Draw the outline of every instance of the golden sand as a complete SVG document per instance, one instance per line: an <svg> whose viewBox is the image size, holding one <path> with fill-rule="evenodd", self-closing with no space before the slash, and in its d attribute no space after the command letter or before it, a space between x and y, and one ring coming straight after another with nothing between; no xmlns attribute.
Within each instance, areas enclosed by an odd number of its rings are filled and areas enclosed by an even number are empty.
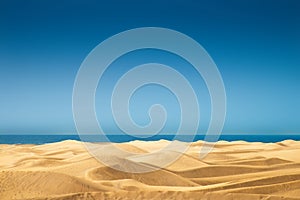
<svg viewBox="0 0 300 200"><path fill-rule="evenodd" d="M88 153L81 142L68 140L63 142L40 145L0 145L0 200L23 199L51 199L55 200L64 199L219 199L223 200L236 199L248 200L265 199L271 200L282 199L300 199L300 142L292 141L285 141L277 143L249 143L241 141L233 142L218 142L212 152L203 159L199 160L199 151L202 145L201 141L192 143L188 151L179 158L176 162L161 170L142 174L133 174L117 171L98 162ZM117 145L129 151L139 149L143 152L150 152L158 149L169 142L162 140L155 142L146 142L136 141ZM168 156L167 152L162 156Z"/></svg>

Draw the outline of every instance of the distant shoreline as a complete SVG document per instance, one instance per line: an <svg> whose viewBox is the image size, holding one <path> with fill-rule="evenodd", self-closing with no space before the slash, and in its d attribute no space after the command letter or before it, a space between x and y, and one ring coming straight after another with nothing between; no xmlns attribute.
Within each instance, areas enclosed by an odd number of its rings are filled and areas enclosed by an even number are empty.
<svg viewBox="0 0 300 200"><path fill-rule="evenodd" d="M178 140L186 142L193 142L205 139L205 135L197 135L194 138L190 135L181 135L175 139L175 135L157 135L144 138L130 136L128 135L108 135L108 140L104 136L94 135L87 135L83 138L81 138L77 135L0 135L0 144L41 144L59 142L67 140L72 140L92 142L110 142L119 143L128 142L136 140L149 141L155 141L163 139L164 140ZM280 142L286 140L291 140L300 141L300 135L221 135L218 140L232 142L230 141L235 141L258 142L271 143Z"/></svg>

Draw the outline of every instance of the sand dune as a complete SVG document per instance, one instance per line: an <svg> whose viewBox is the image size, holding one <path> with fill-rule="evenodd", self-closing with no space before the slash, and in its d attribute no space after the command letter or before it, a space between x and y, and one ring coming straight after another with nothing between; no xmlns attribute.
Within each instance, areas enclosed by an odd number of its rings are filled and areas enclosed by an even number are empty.
<svg viewBox="0 0 300 200"><path fill-rule="evenodd" d="M54 200L75 199L222 199L226 200L233 199L251 200L262 199L270 200L285 199L300 199L300 142L289 140L277 143L249 143L242 141L231 142L221 141L217 143L213 151L203 159L199 160L199 152L203 143L202 141L194 142L186 152L173 163L157 171L136 174L119 171L106 166L100 163L89 154L81 142L68 140L63 142L41 145L0 145L0 200L9 200L13 199L24 200L50 199ZM153 142L134 141L115 145L117 147L124 150L137 153L142 155L121 162L129 166L140 165L155 167L159 159L165 159L169 156L177 154L177 152L171 151L164 152L156 156L144 158L143 154L157 151L169 144L169 141L162 140Z"/></svg>

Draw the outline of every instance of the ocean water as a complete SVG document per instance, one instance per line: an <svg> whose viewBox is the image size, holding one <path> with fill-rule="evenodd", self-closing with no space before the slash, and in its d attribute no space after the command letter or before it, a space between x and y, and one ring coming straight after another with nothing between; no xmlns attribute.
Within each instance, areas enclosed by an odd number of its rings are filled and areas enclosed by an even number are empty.
<svg viewBox="0 0 300 200"><path fill-rule="evenodd" d="M80 137L77 135L0 135L0 144L41 144L57 142L65 140L76 140L81 141ZM231 141L235 141L240 140L251 142L279 142L285 140L296 140L300 141L300 135L230 135L221 135L219 140ZM127 135L107 135L108 139L112 142L120 143L121 142L126 142L136 140L153 141L162 139L169 140L173 140L175 136L173 135L159 135L153 136L146 138L140 138ZM106 141L103 136L91 135L84 141L93 142L102 142ZM205 135L196 135L193 141L204 140ZM184 142L184 137L182 139Z"/></svg>

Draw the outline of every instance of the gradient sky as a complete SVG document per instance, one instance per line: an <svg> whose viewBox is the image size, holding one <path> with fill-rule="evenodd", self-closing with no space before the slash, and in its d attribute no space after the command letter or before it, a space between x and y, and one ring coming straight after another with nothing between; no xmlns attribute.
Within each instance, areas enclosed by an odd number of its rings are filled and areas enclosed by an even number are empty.
<svg viewBox="0 0 300 200"><path fill-rule="evenodd" d="M134 28L150 26L170 28L181 32L195 39L204 47L214 60L222 74L227 94L227 115L224 133L300 133L300 127L300 14L300 1L278 0L258 1L254 0L194 1L81 1L31 1L12 1L0 1L0 133L72 133L76 132L72 116L72 90L77 71L82 61L94 47L107 38L122 31ZM172 95L167 90L154 86L144 87L132 99L132 116L140 124L146 124L148 119L146 113L149 105L156 102L161 102L166 105L170 118L165 128L166 133L174 131L177 126L179 111ZM126 58L120 58L105 77L112 81L121 71L117 69L118 64L127 65L154 60L173 65L179 69L183 61L171 54L163 52L151 50L133 54ZM193 70L182 71L196 88L203 114L202 123L209 123L209 100L203 88L201 78L194 77ZM99 116L104 122L105 130L113 132L118 131L109 116ZM97 97L97 110L107 110L105 97ZM199 131L205 130L205 124ZM106 87L107 91L112 85Z"/></svg>

